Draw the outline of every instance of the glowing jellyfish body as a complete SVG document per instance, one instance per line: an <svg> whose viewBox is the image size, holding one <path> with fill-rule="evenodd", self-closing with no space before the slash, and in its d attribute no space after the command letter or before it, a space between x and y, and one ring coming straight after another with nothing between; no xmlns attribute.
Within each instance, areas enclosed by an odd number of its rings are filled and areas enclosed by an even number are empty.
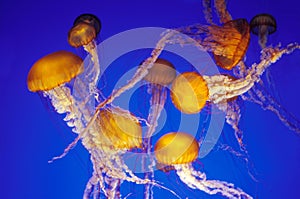
<svg viewBox="0 0 300 199"><path fill-rule="evenodd" d="M143 184L150 183L150 181L138 178L126 165L121 158L123 154L132 149L142 147L142 130L137 118L128 112L119 108L110 108L108 109L102 109L97 120L97 131L91 131L84 137L82 139L83 145L87 148L91 155L91 160L94 167L94 172L87 185L84 194L84 198L89 198L91 195L98 196L97 188L98 184L102 193L108 198L120 198L119 187L123 180L125 180L139 184Z"/></svg>
<svg viewBox="0 0 300 199"><path fill-rule="evenodd" d="M268 35L272 34L276 31L277 27L277 24L275 19L272 15L263 13L265 14L261 14L257 15L251 19L250 24L251 32L259 37L259 43L261 47L261 48L265 48L266 46Z"/></svg>
<svg viewBox="0 0 300 199"><path fill-rule="evenodd" d="M199 113L204 106L205 106L206 102L208 99L208 90L207 85L205 81L201 75L195 72L186 72L181 74L176 78L172 84L171 92L171 96L173 104L174 104L177 109L184 113L191 114Z"/></svg>
<svg viewBox="0 0 300 199"><path fill-rule="evenodd" d="M97 147L102 147L106 146L110 148L114 148L116 150L130 150L134 148L142 148L142 131L141 127L137 118L132 115L131 114L120 109L115 108L113 109L104 109L100 111L99 118L101 132L95 134L95 142L99 142L100 145Z"/></svg>
<svg viewBox="0 0 300 199"><path fill-rule="evenodd" d="M70 45L77 48L83 46L87 45L93 41L99 33L101 28L101 24L99 19L94 15L90 14L82 14L75 19L73 26L70 30L68 34L68 41Z"/></svg>
<svg viewBox="0 0 300 199"><path fill-rule="evenodd" d="M60 114L67 113L65 120L69 127L74 127L72 131L78 133L83 128L83 124L81 121L82 114L80 110L76 107L76 101L71 94L71 89L64 84L69 82L78 75L83 72L83 62L81 58L70 52L64 51L59 51L47 55L43 57L34 63L28 74L27 83L29 90L33 92L42 92L45 97L49 97L54 108Z"/></svg>
<svg viewBox="0 0 300 199"><path fill-rule="evenodd" d="M249 44L250 38L250 29L248 23L245 19L239 19L237 20L233 20L228 22L224 24L221 30L216 29L216 27L212 27L210 31L213 36L212 38L209 37L205 39L205 42L209 41L210 42L214 42L216 37L222 38L220 45L215 47L217 48L213 50L214 58L217 65L224 69L230 70L234 67L241 61L245 54Z"/></svg>
<svg viewBox="0 0 300 199"><path fill-rule="evenodd" d="M191 163L197 159L199 151L199 145L197 141L190 135L186 133L178 132L172 132L162 136L155 145L155 155L157 162L163 164L168 165L172 165L175 169L177 174L183 183L193 189L197 189L211 195L220 194L229 198L252 198L252 197L238 188L234 188L233 184L222 181L214 180L207 180L205 173L203 173L194 169Z"/></svg>
<svg viewBox="0 0 300 199"><path fill-rule="evenodd" d="M250 39L250 28L248 23L246 19L235 19L227 22L221 26L213 25L204 25L198 24L185 27L177 29L181 32L188 35L197 41L199 46L204 50L212 53L215 61L217 65L226 70L230 70L236 66L240 62L244 56L248 48ZM180 41L183 43L185 41Z"/></svg>

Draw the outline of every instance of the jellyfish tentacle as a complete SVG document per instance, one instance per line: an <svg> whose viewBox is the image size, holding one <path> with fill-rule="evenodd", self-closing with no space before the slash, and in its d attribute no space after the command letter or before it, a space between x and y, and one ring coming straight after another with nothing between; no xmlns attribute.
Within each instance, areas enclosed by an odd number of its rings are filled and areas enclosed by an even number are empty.
<svg viewBox="0 0 300 199"><path fill-rule="evenodd" d="M66 113L66 117L65 115L64 120L66 122L68 126L72 128L73 133L78 133L83 129L84 125L81 120L83 116L81 112L76 105L76 101L71 94L71 92L69 88L63 85L60 86L48 91L45 91L44 94L45 96L50 98L52 104L57 112L57 113L62 114Z"/></svg>
<svg viewBox="0 0 300 199"><path fill-rule="evenodd" d="M155 93L151 96L150 103L150 109L148 117L148 124L149 124L143 143L143 147L145 148L146 152L149 156L150 160L147 160L150 162L148 166L148 168L145 174L144 178L152 180L154 177L154 169L155 163L153 158L150 154L151 152L151 148L152 144L151 139L155 131L158 124L158 120L160 116L162 110L164 106L166 100L167 92L164 86L158 85L151 85L150 83L149 88L151 90L155 89L158 91L151 91L151 93ZM146 184L145 187L144 198L153 198L152 185L150 184Z"/></svg>
<svg viewBox="0 0 300 199"><path fill-rule="evenodd" d="M231 20L232 20L232 18L230 14L227 9L226 1L224 0L214 0L214 3L216 12L219 17L220 23L225 23Z"/></svg>
<svg viewBox="0 0 300 199"><path fill-rule="evenodd" d="M300 46L296 44L293 46L289 46L285 48L279 49L278 47L274 48L265 48L263 51L260 63L256 64L253 64L251 68L246 71L247 75L243 78L237 79L238 80L233 80L224 75L204 76L203 77L207 83L209 90L209 100L216 104L222 102L226 101L226 100L243 94L250 90L254 85L256 83L260 81L260 76L264 73L265 69L273 63L280 59L282 55L287 54L296 49L300 47Z"/></svg>
<svg viewBox="0 0 300 199"><path fill-rule="evenodd" d="M216 194L220 194L229 198L237 198L241 199L243 198L252 199L252 197L240 189L239 188L235 188L233 184L224 181L212 180L207 180L206 177L205 173L203 173L199 171L195 171L191 165L189 164L184 164L180 165L174 165L176 172L182 181L192 188L201 190L208 194L212 195Z"/></svg>
<svg viewBox="0 0 300 199"><path fill-rule="evenodd" d="M91 91L89 92L94 94L97 101L99 102L99 95L100 95L98 90L97 87L99 81L101 70L100 72L101 67L100 66L98 52L96 43L93 39L89 44L83 46L86 52L87 51L91 56L91 61L93 62L93 66L91 71L92 75L91 80L92 80L89 84L89 89Z"/></svg>
<svg viewBox="0 0 300 199"><path fill-rule="evenodd" d="M259 105L265 110L269 110L276 114L277 116L281 121L286 126L291 130L295 132L299 135L300 135L300 121L290 113L283 108L282 105L277 102L267 91L262 88L258 89L258 85L254 87L245 95L242 95L243 99L249 101L250 101Z"/></svg>
<svg viewBox="0 0 300 199"><path fill-rule="evenodd" d="M203 0L202 3L203 7L204 7L203 11L205 18L207 22L207 23L211 24L215 24L213 23L212 8L212 0Z"/></svg>

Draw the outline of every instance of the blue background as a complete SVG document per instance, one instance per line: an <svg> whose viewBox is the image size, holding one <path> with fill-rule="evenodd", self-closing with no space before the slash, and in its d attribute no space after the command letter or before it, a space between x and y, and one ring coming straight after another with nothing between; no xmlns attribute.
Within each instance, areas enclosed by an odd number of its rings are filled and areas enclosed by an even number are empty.
<svg viewBox="0 0 300 199"><path fill-rule="evenodd" d="M88 155L80 145L66 157L52 164L46 162L54 156L61 153L66 145L72 140L73 136L57 115L48 110L37 95L29 92L26 85L27 74L32 64L44 55L59 50L68 50L82 55L82 51L71 48L67 42L67 33L74 20L79 14L88 12L96 15L101 19L103 27L100 34L101 41L115 34L129 29L149 26L171 28L196 23L204 23L201 1L190 0L114 1L90 0L86 1L46 0L42 1L32 0L23 1L19 0L0 1L1 69L0 73L1 103L2 109L1 114L0 165L0 198L26 198L30 199L41 198L81 198L86 183L91 174L91 170ZM251 180L241 161L228 153L216 150L206 157L200 160L209 178L232 182L256 198L299 198L300 192L300 138L282 124L274 114L268 111L264 111L257 105L245 101L242 106L242 125L248 150L260 178L258 183ZM270 13L276 18L278 27L277 32L270 36L269 43L276 45L280 42L284 46L289 43L296 41L300 42L300 8L296 0L272 0L266 1L249 0L245 1L228 1L228 8L234 18L245 18L249 20L255 15L262 12ZM300 74L300 50L291 55L285 56L270 68L276 90L275 95L284 107L298 118L300 118L299 94ZM197 198L195 193L181 185L179 181L159 172L157 175L164 181L174 180L169 187L175 187L178 193L191 198ZM250 46L247 57L251 58L256 56L257 62L259 49L256 37L252 35ZM126 185L129 191L137 193L128 198L138 197L138 188ZM163 194L169 196L168 192L155 190L161 193L154 198L162 198ZM233 133L232 129L225 127L226 132ZM219 198L205 195L201 195L205 198Z"/></svg>

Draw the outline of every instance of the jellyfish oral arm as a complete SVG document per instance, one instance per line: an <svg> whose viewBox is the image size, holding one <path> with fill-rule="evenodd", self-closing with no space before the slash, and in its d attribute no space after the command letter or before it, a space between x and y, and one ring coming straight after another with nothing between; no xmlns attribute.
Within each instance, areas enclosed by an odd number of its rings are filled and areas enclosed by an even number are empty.
<svg viewBox="0 0 300 199"><path fill-rule="evenodd" d="M212 0L203 0L202 3L202 4L204 8L203 12L206 20L209 24L213 24L212 9L212 8L211 4Z"/></svg>
<svg viewBox="0 0 300 199"><path fill-rule="evenodd" d="M57 113L61 114L65 113L67 114L64 120L69 127L71 127L73 132L78 133L82 130L84 126L82 122L81 121L82 114L75 104L75 100L71 94L71 92L69 88L63 85L60 86L55 88L48 91L44 91L44 95L50 98L51 102Z"/></svg>
<svg viewBox="0 0 300 199"><path fill-rule="evenodd" d="M211 195L220 194L226 197L231 198L237 198L241 199L243 198L252 199L252 197L240 189L239 188L235 188L233 184L222 181L214 180L207 180L205 174L195 170L193 168L190 164L182 164L178 165L174 165L177 174L182 181L183 182L188 186L193 189L197 189L203 191L208 194Z"/></svg>
<svg viewBox="0 0 300 199"><path fill-rule="evenodd" d="M230 14L227 9L226 2L225 0L214 0L215 8L218 15L221 23L225 23L231 20L232 20L232 18Z"/></svg>
<svg viewBox="0 0 300 199"><path fill-rule="evenodd" d="M93 82L90 83L89 87L90 91L96 95L96 99L98 100L98 93L96 88L98 84L100 75L100 66L98 53L97 48L97 46L94 40L89 43L90 44L84 45L85 52L86 51L91 55L91 59L93 63L93 67L91 72L94 73L93 78L92 76Z"/></svg>
<svg viewBox="0 0 300 199"><path fill-rule="evenodd" d="M247 70L245 78L241 78L236 80L233 80L224 75L204 76L203 77L207 83L209 91L209 101L210 101L216 104L223 102L233 97L241 95L245 93L252 88L254 84L260 81L262 75L267 67L279 60L283 54L287 54L292 52L294 50L300 48L299 44L292 44L283 49L275 48L265 48L262 53L261 62L257 64L253 64L251 68Z"/></svg>

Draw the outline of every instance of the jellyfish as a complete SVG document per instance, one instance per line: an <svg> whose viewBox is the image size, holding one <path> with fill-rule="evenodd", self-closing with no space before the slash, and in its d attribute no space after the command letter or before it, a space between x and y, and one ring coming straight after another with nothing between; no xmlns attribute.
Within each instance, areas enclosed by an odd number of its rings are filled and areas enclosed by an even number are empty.
<svg viewBox="0 0 300 199"><path fill-rule="evenodd" d="M76 18L73 24L73 26L70 30L68 34L68 41L70 45L77 48L83 46L87 49L93 47L91 46L95 45L94 40L99 33L101 28L101 24L100 21L95 15L91 14L82 14Z"/></svg>
<svg viewBox="0 0 300 199"><path fill-rule="evenodd" d="M205 102L209 102L215 104L222 110L226 110L225 105L227 101L237 96L246 97L246 93L260 80L262 75L266 68L280 59L282 55L291 53L295 50L300 48L299 44L291 44L284 48L276 47L274 48L270 47L263 49L260 62L254 64L250 67L245 67L245 76L234 79L224 75L214 75L210 76L204 75L196 75L196 79L202 81L204 86L193 88L193 82L188 80L187 86L192 87L191 92L198 93L197 89L201 88L208 91L206 96L202 99L201 106L205 106ZM88 143L92 140L95 132L101 133L101 126L99 120L99 115L107 105L112 103L115 98L120 96L122 93L131 88L137 83L143 79L153 84L153 83L145 78L147 74L151 74L151 70L155 65L157 59L167 44L179 43L183 45L192 44L199 47L202 50L213 52L211 49L217 49L221 51L221 47L217 48L212 40L199 39L196 35L194 40L181 37L181 32L170 30L163 34L148 59L145 60L137 70L133 77L121 88L113 91L109 97L95 107L89 118L87 123L73 143L72 146L81 138L85 146L89 146ZM94 167L94 173L87 185L86 194L90 193L91 189L95 190L99 187L105 191L114 189L117 190L121 181L125 180L130 182L134 182L138 184L150 184L158 187L157 183L149 179L145 179L137 178L126 166L122 161L122 153L124 153L125 149L120 149L111 145L112 152L105 150L106 146L100 144L99 147L87 147ZM299 123L292 121L286 116L283 120L289 125L299 130ZM191 30L195 27L203 28L201 31L208 30L208 27L195 25L197 26L188 26L181 30ZM191 105L196 108L195 114L201 110L197 96L195 99L196 105ZM186 110L180 106L191 99L187 98L185 99L180 99L179 110ZM276 111L280 107L276 106L272 107L273 101L270 107ZM64 154L72 148L67 147ZM118 195L118 191L113 191L114 195ZM171 85L175 85L176 78ZM261 94L257 93L258 96L265 97ZM112 112L119 112L117 109ZM195 32L190 32L190 36ZM219 38L213 36L209 35L213 38ZM215 30L223 31L216 28ZM118 138L117 135L113 140ZM111 159L109 158L114 157L109 161L105 161ZM104 162L109 164L103 165ZM154 88L151 84L150 88ZM153 99L156 94L153 94ZM152 92L154 90L148 89ZM177 165L170 165L175 167ZM131 150L127 148L126 150ZM109 183L105 185L108 181Z"/></svg>
<svg viewBox="0 0 300 199"><path fill-rule="evenodd" d="M90 54L91 58L91 63L92 67L87 74L89 83L89 88L91 92L95 94L95 98L99 101L99 95L101 95L100 91L97 90L97 85L99 80L100 72L100 68L99 59L96 42L95 40L100 31L101 27L101 23L99 19L95 15L91 14L82 14L75 19L73 26L69 31L68 36L68 41L70 45L77 48L82 46L86 52ZM89 81L93 80L92 82Z"/></svg>
<svg viewBox="0 0 300 199"><path fill-rule="evenodd" d="M166 87L174 80L176 76L176 72L173 64L168 61L164 59L158 58L154 63L151 69L149 69L148 74L144 78L145 81L148 82L148 93L151 94L149 115L147 120L148 126L147 131L143 140L143 147L149 158L148 162L150 162L148 166L148 172L145 172L145 179L152 179L154 174L153 167L153 160L150 155L151 151L151 145L152 147L151 138L155 131L158 124L158 120L165 103L167 95L167 91ZM145 198L149 198L149 197L153 198L151 190L152 190L151 186L149 183L145 188ZM146 162L146 160L143 161Z"/></svg>
<svg viewBox="0 0 300 199"><path fill-rule="evenodd" d="M198 171L193 168L192 163L198 158L199 148L199 143L189 134L181 132L171 132L162 136L157 142L154 147L155 155L157 162L161 164L173 166L175 170L181 181L189 187L193 189L197 189L206 193L210 195L220 194L223 196L230 198L252 198L252 197L240 189L235 187L232 183L216 180L208 180L205 173Z"/></svg>
<svg viewBox="0 0 300 199"><path fill-rule="evenodd" d="M195 72L186 72L181 74L173 81L171 91L171 98L173 103L177 109L184 113L188 114L192 114L199 113L204 106L205 106L206 102L208 99L208 88L206 82L201 75Z"/></svg>
<svg viewBox="0 0 300 199"><path fill-rule="evenodd" d="M268 36L272 34L276 31L277 27L275 18L272 15L264 13L265 14L259 14L252 18L250 22L250 29L253 34L258 35L258 42L261 48L262 49L266 47ZM273 79L270 70L266 70L266 76L267 84L273 92L274 90L275 92L275 84L273 81ZM263 84L262 80L261 83L262 84Z"/></svg>
<svg viewBox="0 0 300 199"><path fill-rule="evenodd" d="M79 57L71 52L63 51L58 51L47 55L35 62L28 73L27 82L28 89L33 92L41 92L44 97L48 97L51 101L51 102L57 113L62 114L66 113L64 120L70 128L71 127L73 132L78 133L81 131L84 126L82 122L82 117L84 120L84 116L81 111L76 105L76 101L71 94L71 90L66 84L83 72L83 60Z"/></svg>
<svg viewBox="0 0 300 199"><path fill-rule="evenodd" d="M119 108L105 108L107 109L102 109L97 120L97 131L92 131L84 137L82 138L82 142L91 155L91 160L94 167L94 172L86 186L84 193L84 198L89 198L92 192L96 197L99 193L95 190L98 184L102 192L107 198L115 198L120 195L119 191L119 187L122 181L123 180L134 181L138 183L146 183L134 175L126 166L121 157L127 151L136 148L141 148L142 144L142 130L137 118L128 112Z"/></svg>
<svg viewBox="0 0 300 199"><path fill-rule="evenodd" d="M189 36L197 41L199 46L204 50L212 53L215 61L218 66L226 70L230 70L236 66L243 58L248 48L250 39L250 28L248 23L246 19L235 19L227 22L221 26L213 25L203 25L199 24L191 25L186 27L178 28L178 31Z"/></svg>
<svg viewBox="0 0 300 199"><path fill-rule="evenodd" d="M250 22L250 29L253 34L258 35L259 39L259 44L262 49L266 47L267 39L268 39L268 35L272 34L276 31L277 27L276 21L274 17L273 16L269 14L263 13L264 14L259 14L252 18Z"/></svg>

